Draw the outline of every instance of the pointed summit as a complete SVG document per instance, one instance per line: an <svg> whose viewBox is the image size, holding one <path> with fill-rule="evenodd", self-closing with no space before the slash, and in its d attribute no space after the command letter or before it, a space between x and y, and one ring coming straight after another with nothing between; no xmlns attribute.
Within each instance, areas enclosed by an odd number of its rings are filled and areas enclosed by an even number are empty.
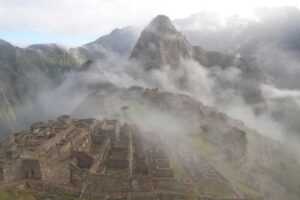
<svg viewBox="0 0 300 200"><path fill-rule="evenodd" d="M0 45L3 46L13 46L11 44L4 40L0 39Z"/></svg>
<svg viewBox="0 0 300 200"><path fill-rule="evenodd" d="M175 27L167 16L160 15L155 18L152 21L144 30L141 34L139 39L131 54L131 59L134 59L141 63L147 70L152 69L157 69L163 66L168 65L172 67L178 67L183 59L190 59L192 56L192 48L189 43L181 33L177 31Z"/></svg>
<svg viewBox="0 0 300 200"><path fill-rule="evenodd" d="M167 33L173 33L177 32L175 27L172 23L171 21L167 16L163 15L158 15L157 17L153 19L151 23L150 23L146 29L149 31L153 31L155 33L162 33L160 34Z"/></svg>

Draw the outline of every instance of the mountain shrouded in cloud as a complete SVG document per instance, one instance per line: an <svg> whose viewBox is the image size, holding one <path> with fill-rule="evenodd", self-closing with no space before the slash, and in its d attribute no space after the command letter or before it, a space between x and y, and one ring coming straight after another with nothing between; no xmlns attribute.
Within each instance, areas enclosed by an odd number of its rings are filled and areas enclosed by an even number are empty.
<svg viewBox="0 0 300 200"><path fill-rule="evenodd" d="M130 59L137 61L148 70L151 69L159 69L169 67L173 73L182 74L177 76L178 82L173 83L185 88L189 81L188 72L185 71L183 66L185 66L187 61L195 60L202 66L209 68L213 68L217 66L223 68L221 69L235 68L241 72L241 76L245 78L236 89L245 100L248 103L256 103L262 100L261 92L259 86L260 83L264 81L264 76L256 65L243 58L238 57L234 54L230 54L214 51L208 51L198 46L193 46L185 37L182 33L178 31L168 17L161 15L155 18L142 32L133 50Z"/></svg>
<svg viewBox="0 0 300 200"><path fill-rule="evenodd" d="M28 127L32 122L49 120L49 123L35 123L28 131L17 133L4 147L4 159L16 159L17 164L24 155L18 151L23 148L27 156L34 160L34 172L38 171L46 175L39 177L41 183L53 184L60 183L58 179L51 177L51 172L56 176L68 177L69 173L71 178L62 179L68 187L80 191L83 197L94 188L98 197L108 197L121 195L110 190L106 190L108 185L101 182L107 178L117 177L116 185L128 189L121 194L129 198L135 196L137 191L156 191L155 195L149 192L150 199L163 199L163 195L169 196L176 189L181 199L187 199L175 183L188 184L193 198L228 199L279 200L286 199L299 200L299 151L293 149L297 143L288 137L291 129L297 130L297 116L289 106L297 107L298 91L276 89L268 73L261 69L259 60L235 47L232 51L217 51L188 40L180 29L176 29L172 22L167 16L159 15L151 21L140 34L139 38L136 30L131 28L118 29L86 45L68 50L56 45L32 45L26 48L15 47L5 42L0 41L0 80L1 122L14 128ZM56 121L50 120L62 114L67 114L80 118L112 119L131 125L141 131L146 137L163 139L163 143L158 145L170 154L159 162L152 157L156 151L152 149L143 153L138 145L140 141L135 141L135 135L123 138L122 131L107 137L109 126L103 125L105 130L97 129L92 119L86 120L71 120L65 115ZM141 162L149 173L142 177L136 177L134 173ZM79 157L75 166L81 173L74 175L69 167L73 162L73 153ZM104 146L97 148L90 142L94 135ZM158 170L169 182L162 184L160 179L154 180ZM80 178L82 185L75 185L68 182L74 178ZM111 166L125 168L125 171L107 171ZM102 178L100 184L90 184L92 180L97 180L99 174ZM52 169L46 166L46 162L58 164ZM10 181L6 178L9 171L4 169L4 181ZM36 162L41 162L40 171L38 169ZM35 156L39 149L44 149L41 153ZM292 120L292 128L286 128ZM160 191L161 184L167 189ZM16 170L27 171L17 166ZM27 177L32 177L35 173L29 173ZM141 152L148 156L140 157ZM293 101L284 99L292 97ZM3 167L9 169L10 164ZM95 132L89 132L95 128Z"/></svg>
<svg viewBox="0 0 300 200"><path fill-rule="evenodd" d="M5 123L1 125L1 131L7 132L10 127L12 129L26 125L31 122L32 115L37 117L42 113L33 111L39 106L33 103L41 92L50 90L57 87L64 82L64 78L65 74L73 70L76 70L79 66L78 62L63 48L56 45L33 45L27 48L22 48L16 47L6 42L0 42L0 88L1 92L0 115L0 121Z"/></svg>
<svg viewBox="0 0 300 200"><path fill-rule="evenodd" d="M169 65L173 67L179 66L183 58L184 59L191 59L192 55L192 47L181 33L176 30L171 21L168 17L163 15L159 15L145 28L131 54L131 58L136 60L140 62L144 66L148 69L157 69L162 66Z"/></svg>
<svg viewBox="0 0 300 200"><path fill-rule="evenodd" d="M113 31L111 34L101 37L97 40L81 47L75 48L68 51L56 45L34 45L30 46L26 49L16 48L17 49L29 51L40 56L42 59L55 65L51 70L43 70L36 75L32 80L33 81L39 77L48 77L38 85L47 88L54 88L47 83L56 77L54 70L62 70L60 76L65 76L69 77L68 73L64 73L63 66L71 60L73 64L71 72L79 68L78 64L85 63L81 69L88 69L93 64L99 62L99 67L93 75L97 77L100 70L102 79L112 82L122 83L129 87L133 85L127 83L137 83L141 86L156 87L174 91L186 92L201 97L201 100L212 105L219 101L218 99L229 99L227 93L242 97L246 102L253 103L261 102L261 91L259 85L262 80L260 72L256 66L248 63L234 55L230 55L214 51L208 51L198 46L194 46L186 39L182 33L177 30L168 17L162 15L155 18L142 32L139 39L137 37L137 31L133 28L127 28ZM140 69L135 69L136 63L128 63L132 67L122 67L123 63L127 63L126 56L130 55L131 61L135 60L141 65ZM145 77L142 69L158 69L151 72L154 76ZM234 70L238 77L227 77L223 74L229 74ZM34 99L40 94L39 90L29 89L36 92L32 94ZM47 107L47 104L41 102L41 107ZM27 81L23 85L30 88L35 88L32 86L27 86ZM13 66L13 59L8 65ZM10 92L16 91L13 86ZM18 56L15 61L20 62ZM6 91L7 97L11 96ZM62 88L66 86L62 83ZM20 99L25 99L22 95ZM45 112L47 116L47 108Z"/></svg>
<svg viewBox="0 0 300 200"><path fill-rule="evenodd" d="M105 35L92 42L86 44L82 46L76 48L72 48L70 51L73 55L81 60L81 62L85 62L89 60L95 60L104 59L108 57L113 55L122 56L128 56L132 50L137 40L139 31L137 27L125 27L127 28L113 30L110 34Z"/></svg>

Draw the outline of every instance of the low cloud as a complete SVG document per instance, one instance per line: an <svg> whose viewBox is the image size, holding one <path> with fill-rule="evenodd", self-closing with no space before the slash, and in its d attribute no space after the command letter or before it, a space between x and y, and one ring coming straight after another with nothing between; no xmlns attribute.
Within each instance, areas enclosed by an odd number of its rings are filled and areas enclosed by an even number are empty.
<svg viewBox="0 0 300 200"><path fill-rule="evenodd" d="M297 5L297 1L293 0L279 4L272 1L268 2L254 1L250 4L244 5L241 1L233 0L222 2L214 0L210 1L201 0L196 2L192 0L174 3L172 0L160 1L143 2L136 0L127 1L123 0L91 0L87 1L75 0L39 0L41 1L27 0L26 2L19 0L0 0L0 29L8 32L21 32L38 33L48 35L60 35L63 37L79 37L96 38L104 34L109 32L117 27L121 27L129 25L138 26L144 25L150 21L153 17L159 14L165 14L173 18L182 18L194 13L205 11L216 11L221 17L238 14L242 15L246 13L251 13L255 7L278 5ZM201 23L195 23L192 25L203 26L209 26L216 29L217 18L210 15L200 19Z"/></svg>

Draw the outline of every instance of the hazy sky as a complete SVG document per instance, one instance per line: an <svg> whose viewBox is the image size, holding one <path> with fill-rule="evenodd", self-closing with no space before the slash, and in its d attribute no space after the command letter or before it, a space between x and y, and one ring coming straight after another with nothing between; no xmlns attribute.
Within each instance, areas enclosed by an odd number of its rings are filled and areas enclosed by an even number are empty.
<svg viewBox="0 0 300 200"><path fill-rule="evenodd" d="M295 6L300 7L300 0L223 0L0 0L0 38L4 39L16 44L23 45L34 43L45 43L54 42L69 45L78 45L93 40L117 27L123 27L129 25L143 25L158 14L165 14L173 18L182 18L203 11L212 11L217 13L222 16L228 16L236 14L246 17L253 17L253 10L258 7Z"/></svg>

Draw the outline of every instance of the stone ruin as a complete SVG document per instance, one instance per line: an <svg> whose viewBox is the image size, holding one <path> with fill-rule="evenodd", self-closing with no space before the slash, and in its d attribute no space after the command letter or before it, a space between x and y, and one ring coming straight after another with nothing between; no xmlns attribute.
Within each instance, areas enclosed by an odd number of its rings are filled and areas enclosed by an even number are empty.
<svg viewBox="0 0 300 200"><path fill-rule="evenodd" d="M84 152L76 152L76 151L72 153L72 157L74 160L75 165L82 169L90 169L93 164L94 160L91 156Z"/></svg>
<svg viewBox="0 0 300 200"><path fill-rule="evenodd" d="M58 116L57 121L61 122L65 124L70 124L72 121L71 117L67 115L63 115L59 117Z"/></svg>
<svg viewBox="0 0 300 200"><path fill-rule="evenodd" d="M83 195L84 197L93 199L102 198L108 196L112 199L127 199L128 195L135 199L185 199L188 189L187 185L175 179L173 170L170 165L170 161L166 151L156 146L161 144L157 144L146 142L144 138L133 128L126 124L117 128L115 122L110 121L111 125L111 129L104 129L102 125L94 126L99 129L97 131L93 130L91 134L97 134L102 139L102 144L105 142L103 140L108 140L109 144L106 148L106 152L103 163L103 170L96 174L90 173L85 173L77 167L72 166L72 178L71 182L78 184L79 183L89 182L89 186Z"/></svg>
<svg viewBox="0 0 300 200"><path fill-rule="evenodd" d="M146 90L145 88L144 95L149 95L149 96L157 94L159 91L159 89L157 88L153 88L151 89L147 88Z"/></svg>
<svg viewBox="0 0 300 200"><path fill-rule="evenodd" d="M122 124L116 120L104 120L100 121L93 119L78 120L72 119L68 116L61 116L58 120L47 123L38 123L33 125L30 132L22 132L17 134L11 139L9 144L1 144L0 181L7 183L24 180L29 181L40 181L43 185L47 183L53 186L64 188L70 188L81 193L81 197L87 199L137 199L158 199L162 200L175 199L185 199L191 190L190 185L176 178L176 174L171 164L171 158L169 152L167 152L161 139L157 138L146 137L134 125ZM27 152L27 156L24 156L24 152Z"/></svg>
<svg viewBox="0 0 300 200"><path fill-rule="evenodd" d="M90 129L92 141L95 145L99 144L98 145L103 143L103 141L105 141L107 137L119 137L120 125L118 121L116 120L103 120L102 122L96 123L95 124L91 129L91 131Z"/></svg>

